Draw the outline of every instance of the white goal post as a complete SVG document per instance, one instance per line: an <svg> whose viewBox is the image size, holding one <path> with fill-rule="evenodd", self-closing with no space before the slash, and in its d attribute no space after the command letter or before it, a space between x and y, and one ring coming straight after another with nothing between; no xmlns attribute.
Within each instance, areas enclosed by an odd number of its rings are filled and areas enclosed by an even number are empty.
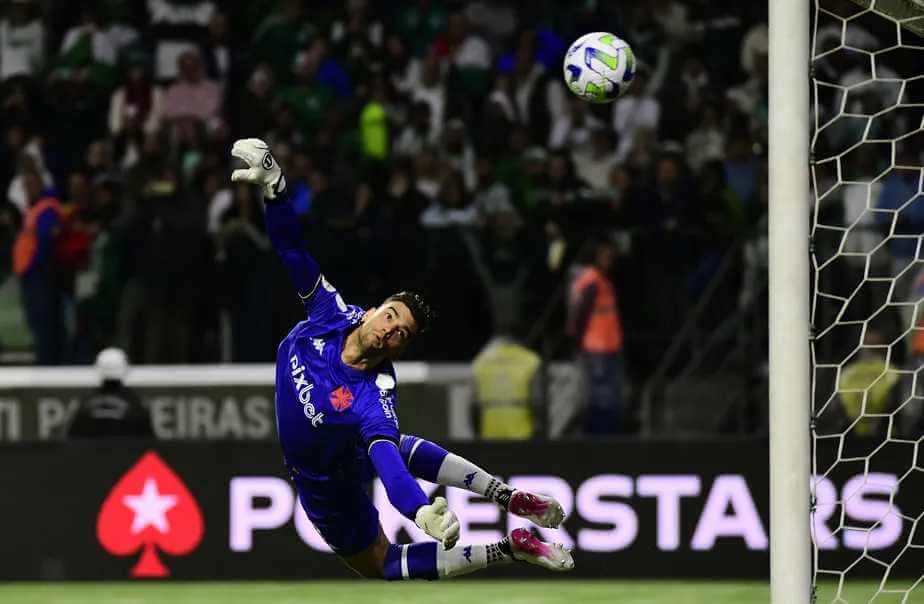
<svg viewBox="0 0 924 604"><path fill-rule="evenodd" d="M811 548L809 524L810 423L809 290L809 131L810 127L809 66L809 24L810 6L808 0L769 0L769 296L770 492L771 600L773 604L808 604L811 598Z"/></svg>
<svg viewBox="0 0 924 604"><path fill-rule="evenodd" d="M924 0L769 0L769 233L771 601L775 604L806 604L810 602L912 602L924 587L924 307ZM838 493L831 484L849 468L860 473Z"/></svg>

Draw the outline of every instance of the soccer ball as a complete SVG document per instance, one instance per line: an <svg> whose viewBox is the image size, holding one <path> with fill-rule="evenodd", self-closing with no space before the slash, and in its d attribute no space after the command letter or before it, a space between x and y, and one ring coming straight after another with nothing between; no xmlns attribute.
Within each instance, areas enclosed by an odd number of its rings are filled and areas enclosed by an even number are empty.
<svg viewBox="0 0 924 604"><path fill-rule="evenodd" d="M580 98L593 103L607 103L613 101L627 91L635 75L635 58L629 45L623 40L611 33L603 32L593 32L578 38L570 47L565 56L563 67L565 80L569 89Z"/></svg>

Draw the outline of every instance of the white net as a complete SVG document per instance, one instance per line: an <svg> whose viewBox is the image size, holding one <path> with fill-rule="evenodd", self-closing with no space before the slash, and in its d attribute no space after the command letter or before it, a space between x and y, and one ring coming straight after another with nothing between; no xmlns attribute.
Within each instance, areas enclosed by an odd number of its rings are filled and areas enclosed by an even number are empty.
<svg viewBox="0 0 924 604"><path fill-rule="evenodd" d="M813 110L812 165L813 192L812 253L813 466L812 493L815 590L818 602L924 602L924 370L924 168L924 0L815 0L812 57Z"/></svg>

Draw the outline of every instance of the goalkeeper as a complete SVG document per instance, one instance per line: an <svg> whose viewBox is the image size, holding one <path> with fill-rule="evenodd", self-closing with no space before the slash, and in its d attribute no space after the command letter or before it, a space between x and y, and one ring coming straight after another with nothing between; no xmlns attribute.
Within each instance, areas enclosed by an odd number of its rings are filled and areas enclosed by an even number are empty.
<svg viewBox="0 0 924 604"><path fill-rule="evenodd" d="M433 314L418 294L402 292L390 296L378 307L364 311L345 302L335 288L323 277L317 264L303 247L300 228L287 199L285 177L265 142L255 138L236 141L230 153L248 166L233 171L231 180L259 185L264 189L266 231L288 271L308 317L294 327L278 348L276 366L276 422L287 470L309 519L333 550L361 576L391 580L420 578L433 579L461 575L495 564L522 561L559 571L574 568L571 553L560 545L544 543L526 529L516 529L497 544L457 546L460 524L441 496L430 503L413 476L444 485L467 489L489 498L510 512L544 527L557 527L563 519L563 509L553 498L512 489L482 469L428 441L399 432L395 410L396 382L392 363L418 334L426 330ZM392 505L438 542L405 545L390 544L379 524L378 515L364 488L374 471L382 480Z"/></svg>

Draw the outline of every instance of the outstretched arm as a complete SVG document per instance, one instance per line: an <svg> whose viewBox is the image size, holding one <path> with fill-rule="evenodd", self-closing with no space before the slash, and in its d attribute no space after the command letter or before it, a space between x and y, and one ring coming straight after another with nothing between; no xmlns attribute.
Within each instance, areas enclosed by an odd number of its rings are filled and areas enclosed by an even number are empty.
<svg viewBox="0 0 924 604"><path fill-rule="evenodd" d="M265 211L265 220L267 231L274 248L286 267L300 297L307 298L314 292L320 279L320 269L317 263L305 249L300 225L289 201L286 191L286 182L280 166L271 153L267 144L259 139L241 139L234 143L231 154L245 163L249 168L235 170L230 178L235 182L246 182L262 186L264 191Z"/></svg>
<svg viewBox="0 0 924 604"><path fill-rule="evenodd" d="M460 525L454 513L449 510L446 500L442 497L437 497L430 505L425 494L409 472L394 441L382 438L373 440L369 447L369 456L386 490L389 500L396 509L408 518L413 520L427 534L442 543L445 550L451 549L456 543L459 537Z"/></svg>

